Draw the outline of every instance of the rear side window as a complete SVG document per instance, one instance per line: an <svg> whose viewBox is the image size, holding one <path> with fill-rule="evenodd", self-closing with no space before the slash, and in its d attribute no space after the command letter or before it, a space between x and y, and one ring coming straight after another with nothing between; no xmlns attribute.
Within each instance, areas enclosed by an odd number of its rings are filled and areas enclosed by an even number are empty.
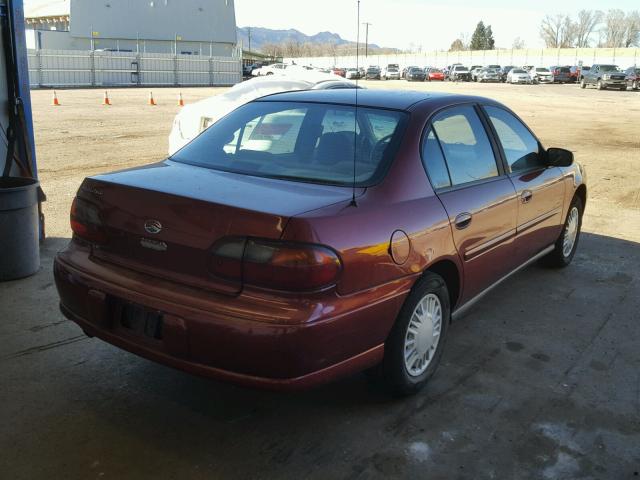
<svg viewBox="0 0 640 480"><path fill-rule="evenodd" d="M489 106L484 107L494 127L505 154L507 161L512 172L516 172L542 166L543 164L539 155L539 145L537 141L529 131L517 118L507 111L500 108Z"/></svg>
<svg viewBox="0 0 640 480"><path fill-rule="evenodd" d="M307 182L349 186L353 184L355 163L355 186L370 186L379 182L396 153L406 124L407 113L398 111L359 107L356 121L355 108L351 106L296 102L261 102L257 101L240 107L214 124L170 158L173 160L213 169L262 177L279 178Z"/></svg>
<svg viewBox="0 0 640 480"><path fill-rule="evenodd" d="M430 129L428 133L424 138L422 148L422 159L434 189L445 188L451 186L451 181L444 157L438 141L432 129Z"/></svg>
<svg viewBox="0 0 640 480"><path fill-rule="evenodd" d="M433 128L442 148L450 176L451 182L453 186L498 176L498 170L493 150L486 132L473 106L461 106L448 109L436 116L432 122Z"/></svg>

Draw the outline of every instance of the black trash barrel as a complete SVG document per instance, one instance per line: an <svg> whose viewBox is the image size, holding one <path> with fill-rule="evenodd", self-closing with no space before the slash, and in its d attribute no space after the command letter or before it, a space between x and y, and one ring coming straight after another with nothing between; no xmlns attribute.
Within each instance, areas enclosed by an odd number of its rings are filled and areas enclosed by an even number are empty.
<svg viewBox="0 0 640 480"><path fill-rule="evenodd" d="M38 200L38 191L39 183L37 179L14 177L0 177L0 281L12 280L29 276L37 272L40 267L39 242Z"/></svg>

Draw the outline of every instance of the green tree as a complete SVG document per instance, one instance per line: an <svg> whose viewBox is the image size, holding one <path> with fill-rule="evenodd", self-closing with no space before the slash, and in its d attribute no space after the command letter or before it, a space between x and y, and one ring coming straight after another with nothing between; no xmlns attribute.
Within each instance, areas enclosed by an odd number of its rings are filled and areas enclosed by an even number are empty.
<svg viewBox="0 0 640 480"><path fill-rule="evenodd" d="M485 45L484 49L487 50L491 50L495 49L495 42L492 31L491 25L488 25L485 30Z"/></svg>
<svg viewBox="0 0 640 480"><path fill-rule="evenodd" d="M479 21L477 25L475 30L472 36L470 44L470 50L486 50L486 30L483 21Z"/></svg>

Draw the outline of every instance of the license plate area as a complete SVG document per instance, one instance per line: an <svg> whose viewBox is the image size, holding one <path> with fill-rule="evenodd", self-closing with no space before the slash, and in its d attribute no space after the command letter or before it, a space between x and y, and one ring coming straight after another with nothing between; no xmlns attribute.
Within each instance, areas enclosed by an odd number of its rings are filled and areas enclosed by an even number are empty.
<svg viewBox="0 0 640 480"><path fill-rule="evenodd" d="M154 340L162 340L163 320L163 316L162 312L149 309L143 306L132 303L124 302L116 310L116 320L118 327L136 336L143 337Z"/></svg>

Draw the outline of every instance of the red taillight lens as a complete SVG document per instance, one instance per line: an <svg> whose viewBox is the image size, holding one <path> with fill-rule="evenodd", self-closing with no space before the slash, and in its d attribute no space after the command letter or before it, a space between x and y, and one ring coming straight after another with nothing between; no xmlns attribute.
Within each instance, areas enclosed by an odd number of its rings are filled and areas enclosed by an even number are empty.
<svg viewBox="0 0 640 480"><path fill-rule="evenodd" d="M80 198L76 197L73 201L70 216L70 222L73 233L82 239L94 244L103 244L107 242L107 237L102 227L98 208L94 205Z"/></svg>
<svg viewBox="0 0 640 480"><path fill-rule="evenodd" d="M228 238L214 245L211 267L213 274L226 279L241 279L243 283L270 289L289 291L311 291L323 289L336 283L341 271L341 262L337 254L330 248L318 245L256 239Z"/></svg>

